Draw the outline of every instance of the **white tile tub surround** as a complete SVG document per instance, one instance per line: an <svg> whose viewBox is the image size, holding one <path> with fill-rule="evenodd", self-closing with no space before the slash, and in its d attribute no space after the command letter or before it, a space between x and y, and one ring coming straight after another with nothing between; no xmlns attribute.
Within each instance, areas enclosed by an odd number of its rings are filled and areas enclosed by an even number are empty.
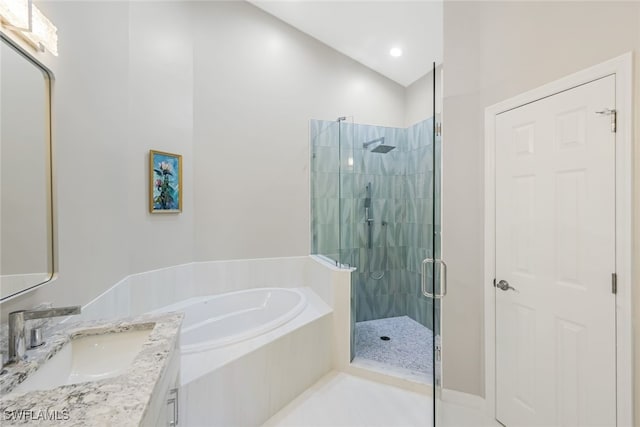
<svg viewBox="0 0 640 427"><path fill-rule="evenodd" d="M75 317L75 319L89 320L106 319L111 319L142 314L197 294L194 289L193 270L193 263L185 264L131 275L126 277L83 307L81 315Z"/></svg>
<svg viewBox="0 0 640 427"><path fill-rule="evenodd" d="M288 288L309 286L332 307L334 302L334 295L332 281L342 276L341 283L350 278L348 270L333 269L314 256L273 258L196 262L135 274L126 277L83 307L83 313L79 316L84 320L108 319L141 314L192 297L218 294L240 290L267 287L281 287Z"/></svg>
<svg viewBox="0 0 640 427"><path fill-rule="evenodd" d="M259 288L230 292L225 294L190 298L153 312L184 312L185 316L181 333L181 350L183 355L226 346L262 335L285 324L300 314L307 306L306 288ZM308 294L314 294L309 289ZM327 305L320 301L323 306Z"/></svg>
<svg viewBox="0 0 640 427"><path fill-rule="evenodd" d="M316 256L203 262L180 265L128 276L84 307L81 317L85 319L113 318L148 312L194 297L219 294L266 287L295 288L304 294L307 300L306 308L293 319L273 330L253 338L216 349L181 355L181 422L187 425L258 425L262 423L336 366L348 364L349 351L350 287L351 271L337 268Z"/></svg>
<svg viewBox="0 0 640 427"><path fill-rule="evenodd" d="M213 351L212 364L224 364L220 368L212 370L205 375L194 379L189 378L192 372L184 372L187 364L198 364L205 368L204 353L198 362L186 362L183 357L182 372L183 385L181 391L182 422L189 426L259 426L331 370L331 349L332 333L331 315L324 315L264 344L258 346L255 339L244 343L247 348L243 349L241 344L226 352ZM245 351L250 347L257 347L250 351ZM262 339L268 340L267 333Z"/></svg>
<svg viewBox="0 0 640 427"><path fill-rule="evenodd" d="M226 365L283 337L319 320L330 325L332 309L309 288L296 288L306 299L306 306L302 312L292 319L280 326L267 332L249 339L209 350L194 352L182 352L181 384L184 386L220 368L226 369ZM316 339L323 342L323 348L327 349L328 358L327 362L330 366L333 347L332 342L332 330L323 330L317 335ZM293 355L307 350L297 349L294 345L291 349Z"/></svg>
<svg viewBox="0 0 640 427"><path fill-rule="evenodd" d="M350 348L351 334L350 330L351 308L351 273L355 269L343 269L337 267L323 258L311 255L309 266L309 285L333 310L332 320L333 340L333 365L335 369L344 370L350 363Z"/></svg>
<svg viewBox="0 0 640 427"><path fill-rule="evenodd" d="M424 393L431 393L431 388L417 382L350 364L351 270L339 268L322 257L311 255L309 256L200 262L185 264L128 276L83 307L83 312L79 317L84 320L110 319L141 314L191 297L217 294L246 289L265 287L310 287L332 310L332 368L381 382Z"/></svg>
<svg viewBox="0 0 640 427"><path fill-rule="evenodd" d="M194 287L204 295L215 293L223 293L246 289L268 287L293 287L306 286L308 266L310 259L306 257L272 258L203 262L193 263L194 273ZM215 292L210 292L212 283L215 284Z"/></svg>

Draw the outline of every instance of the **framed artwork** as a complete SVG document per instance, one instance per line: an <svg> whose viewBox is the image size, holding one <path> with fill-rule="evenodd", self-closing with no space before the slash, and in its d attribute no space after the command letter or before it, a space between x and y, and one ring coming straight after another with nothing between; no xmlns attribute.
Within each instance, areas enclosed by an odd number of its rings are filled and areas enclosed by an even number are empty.
<svg viewBox="0 0 640 427"><path fill-rule="evenodd" d="M150 187L149 192L149 205L151 213L178 213L182 211L182 156L175 154L160 151L150 150L149 157L150 172L149 183Z"/></svg>

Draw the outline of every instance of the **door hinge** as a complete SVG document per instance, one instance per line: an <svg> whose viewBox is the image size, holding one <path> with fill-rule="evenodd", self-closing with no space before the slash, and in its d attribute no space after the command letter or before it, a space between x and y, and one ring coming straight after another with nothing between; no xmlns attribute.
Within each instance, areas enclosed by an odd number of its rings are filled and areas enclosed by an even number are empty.
<svg viewBox="0 0 640 427"><path fill-rule="evenodd" d="M596 114L605 115L606 115L610 116L611 120L611 131L612 133L616 133L617 129L617 110L615 109L606 108L600 111L596 111Z"/></svg>
<svg viewBox="0 0 640 427"><path fill-rule="evenodd" d="M617 275L616 273L612 273L612 292L613 294L617 294Z"/></svg>
<svg viewBox="0 0 640 427"><path fill-rule="evenodd" d="M442 134L442 126L441 122L437 122L435 125L435 135L437 136L441 136Z"/></svg>

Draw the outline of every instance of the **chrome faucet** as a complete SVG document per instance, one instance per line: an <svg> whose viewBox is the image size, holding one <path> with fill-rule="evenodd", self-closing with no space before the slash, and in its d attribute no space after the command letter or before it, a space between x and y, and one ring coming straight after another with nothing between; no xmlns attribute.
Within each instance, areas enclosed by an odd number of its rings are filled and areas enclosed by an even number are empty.
<svg viewBox="0 0 640 427"><path fill-rule="evenodd" d="M36 310L23 310L11 312L8 317L8 336L9 340L8 347L8 362L11 363L24 359L26 350L25 327L25 321L31 320L71 315L80 314L81 310L81 306L64 307Z"/></svg>

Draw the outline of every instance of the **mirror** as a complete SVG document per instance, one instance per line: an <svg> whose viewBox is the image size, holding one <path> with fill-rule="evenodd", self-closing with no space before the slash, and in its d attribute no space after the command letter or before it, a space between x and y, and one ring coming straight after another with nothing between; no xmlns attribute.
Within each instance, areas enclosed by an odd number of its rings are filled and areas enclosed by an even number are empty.
<svg viewBox="0 0 640 427"><path fill-rule="evenodd" d="M1 33L2 38L0 48L0 300L4 300L50 281L53 276L53 234L50 113L51 89L51 73Z"/></svg>

